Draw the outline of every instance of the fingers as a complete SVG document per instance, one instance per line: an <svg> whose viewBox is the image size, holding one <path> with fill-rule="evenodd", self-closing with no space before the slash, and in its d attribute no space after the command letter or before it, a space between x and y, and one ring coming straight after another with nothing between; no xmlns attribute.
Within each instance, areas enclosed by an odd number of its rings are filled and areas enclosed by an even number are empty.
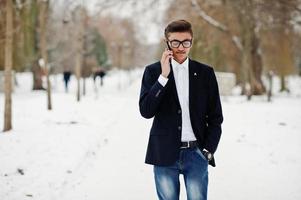
<svg viewBox="0 0 301 200"><path fill-rule="evenodd" d="M170 50L166 48L164 52L163 51L163 55L168 56L172 56L173 54L174 53Z"/></svg>
<svg viewBox="0 0 301 200"><path fill-rule="evenodd" d="M170 59L173 58L173 52L171 50L165 49L165 50L162 55L162 61L165 62L165 61Z"/></svg>

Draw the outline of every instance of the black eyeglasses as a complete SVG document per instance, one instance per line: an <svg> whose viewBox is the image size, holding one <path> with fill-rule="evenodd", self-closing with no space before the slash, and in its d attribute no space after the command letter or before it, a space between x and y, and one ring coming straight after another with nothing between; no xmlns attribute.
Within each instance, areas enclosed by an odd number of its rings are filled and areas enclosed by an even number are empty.
<svg viewBox="0 0 301 200"><path fill-rule="evenodd" d="M171 47L173 48L177 48L182 44L183 47L186 48L190 48L192 44L192 40L185 40L181 41L177 40L173 40L169 41Z"/></svg>

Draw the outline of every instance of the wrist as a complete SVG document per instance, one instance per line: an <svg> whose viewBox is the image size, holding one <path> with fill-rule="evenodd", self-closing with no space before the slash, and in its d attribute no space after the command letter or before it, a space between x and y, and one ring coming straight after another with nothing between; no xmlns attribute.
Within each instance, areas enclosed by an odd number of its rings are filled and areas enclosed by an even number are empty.
<svg viewBox="0 0 301 200"><path fill-rule="evenodd" d="M168 74L164 73L161 73L161 74L164 78L168 78Z"/></svg>
<svg viewBox="0 0 301 200"><path fill-rule="evenodd" d="M205 156L208 161L211 161L213 158L213 154L207 150L205 149L202 150L204 156Z"/></svg>

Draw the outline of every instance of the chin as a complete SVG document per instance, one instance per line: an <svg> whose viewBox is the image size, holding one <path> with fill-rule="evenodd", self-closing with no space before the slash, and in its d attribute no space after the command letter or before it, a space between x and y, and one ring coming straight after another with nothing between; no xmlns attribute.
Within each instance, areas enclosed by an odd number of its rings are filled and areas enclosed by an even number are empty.
<svg viewBox="0 0 301 200"><path fill-rule="evenodd" d="M182 55L180 56L179 56L175 59L180 60L185 60L187 56L186 55Z"/></svg>

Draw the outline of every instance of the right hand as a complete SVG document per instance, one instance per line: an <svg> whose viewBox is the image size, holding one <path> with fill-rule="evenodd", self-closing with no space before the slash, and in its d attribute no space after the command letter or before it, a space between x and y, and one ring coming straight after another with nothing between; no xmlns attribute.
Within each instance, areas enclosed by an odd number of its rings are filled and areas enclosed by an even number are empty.
<svg viewBox="0 0 301 200"><path fill-rule="evenodd" d="M173 52L167 49L166 48L162 55L160 63L161 63L161 75L165 77L166 79L169 74L171 69L170 68L170 64L169 60L173 58Z"/></svg>

